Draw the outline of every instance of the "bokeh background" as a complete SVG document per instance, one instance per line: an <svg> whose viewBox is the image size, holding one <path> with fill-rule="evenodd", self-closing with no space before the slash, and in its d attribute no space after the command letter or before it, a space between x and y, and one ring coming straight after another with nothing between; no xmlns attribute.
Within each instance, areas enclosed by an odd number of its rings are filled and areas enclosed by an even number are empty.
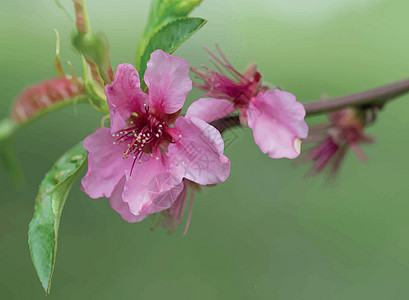
<svg viewBox="0 0 409 300"><path fill-rule="evenodd" d="M350 153L336 182L328 183L323 176L304 178L308 165L295 166L290 160L273 160L262 154L254 143L250 129L238 129L226 136L231 142L225 151L232 161L231 175L227 182L196 195L189 234L182 238L182 229L170 236L164 229L148 230L155 223L148 219L142 223L127 224L110 208L106 199L91 200L75 185L66 203L61 223L56 267L49 299L359 299L409 299L409 240L408 167L409 95L387 105L369 132L377 137L377 145L364 148L371 162L364 165ZM291 0L205 0L192 15L206 18L210 22L175 53L195 65L207 63L207 56L201 47L218 42L235 65L241 70L255 60L267 81L281 85L304 101L319 99L323 93L335 97L383 85L409 76L409 2L405 0ZM0 299L44 299L44 294L30 259L27 241L27 231L38 186L44 174L63 152L94 131L100 125L100 115L86 105L77 105L44 117L16 135L15 143L27 180L24 190L16 190L4 172L0 168ZM72 61L79 75L79 59L70 46L72 23L52 0L2 0L0 15L0 117L7 116L12 101L24 86L55 76L53 65L55 46L54 27L60 31L62 39L61 59ZM87 0L93 29L104 31L110 40L113 65L133 61L137 42L146 21L150 1L122 0ZM73 14L71 1L61 0L62 4ZM196 90L189 95L190 103L201 95Z"/></svg>

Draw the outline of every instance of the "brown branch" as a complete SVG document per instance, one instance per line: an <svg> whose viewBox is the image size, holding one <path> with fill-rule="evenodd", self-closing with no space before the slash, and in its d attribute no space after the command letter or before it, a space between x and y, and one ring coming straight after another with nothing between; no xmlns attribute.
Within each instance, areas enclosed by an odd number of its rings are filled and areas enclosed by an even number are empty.
<svg viewBox="0 0 409 300"><path fill-rule="evenodd" d="M391 84L381 87L359 93L330 100L329 99L306 103L303 103L308 117L309 116L326 113L330 111L337 110L347 107L366 108L366 107L381 106L387 102L409 92L409 79ZM241 125L240 123L239 116L227 116L213 122L212 125L222 132L227 129Z"/></svg>
<svg viewBox="0 0 409 300"><path fill-rule="evenodd" d="M388 101L393 99L408 92L409 92L409 79L402 81L359 93L334 99L330 100L325 100L307 103L304 104L308 116L312 115L329 112L329 111L336 110L347 107L358 107L358 108L374 106L379 105L381 106Z"/></svg>

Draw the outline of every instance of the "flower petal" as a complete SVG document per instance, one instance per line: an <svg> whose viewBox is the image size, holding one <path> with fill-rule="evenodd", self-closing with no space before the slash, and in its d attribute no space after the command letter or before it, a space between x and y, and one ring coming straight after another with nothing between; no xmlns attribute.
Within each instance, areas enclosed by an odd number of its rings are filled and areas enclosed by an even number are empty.
<svg viewBox="0 0 409 300"><path fill-rule="evenodd" d="M147 104L148 97L141 89L139 75L136 69L130 64L122 64L117 67L114 81L111 85L107 85L105 88L110 114L111 124L111 132L113 133L125 127L126 121L134 112L138 113L144 111L144 104Z"/></svg>
<svg viewBox="0 0 409 300"><path fill-rule="evenodd" d="M209 98L201 98L191 104L188 109L186 115L188 117L196 117L208 123L212 122L223 117L232 113L235 109L234 105L231 101L223 99Z"/></svg>
<svg viewBox="0 0 409 300"><path fill-rule="evenodd" d="M89 151L88 160L88 172L82 180L82 188L84 192L88 194L91 198L110 197L115 187L125 174L125 170L130 169L132 163L132 159L123 159L124 146L122 144L118 145L112 145L115 140L110 133L109 128L99 128L96 132L85 139L83 143L84 148Z"/></svg>
<svg viewBox="0 0 409 300"><path fill-rule="evenodd" d="M277 89L273 91L261 92L256 97L251 100L247 113L248 123L249 127L253 129L253 133L255 141L263 153L267 153L272 158L296 158L300 153L300 139L306 138L308 134L308 126L304 120L305 115L305 111L304 107L301 103L297 102L295 96L289 93Z"/></svg>
<svg viewBox="0 0 409 300"><path fill-rule="evenodd" d="M147 155L142 159L142 163L136 163L132 172L132 177L127 179L124 186L124 191L122 195L123 199L129 206L131 213L136 216L141 216L161 211L169 208L176 200L183 188L182 180L172 175L169 168L167 167L166 158L162 155L158 160Z"/></svg>
<svg viewBox="0 0 409 300"><path fill-rule="evenodd" d="M174 113L181 109L186 99L187 94L192 90L192 82L189 76L189 65L187 61L181 58L170 55L159 49L153 52L150 59L147 64L147 69L144 78L146 83L149 88L149 101L150 107L154 108L158 111L163 113L170 114Z"/></svg>
<svg viewBox="0 0 409 300"><path fill-rule="evenodd" d="M126 180L126 177L124 176L115 188L110 198L109 199L109 203L112 208L121 215L122 218L126 221L131 223L134 222L139 222L141 221L149 215L145 214L142 214L137 216L131 213L128 203L123 201L122 196L123 191Z"/></svg>
<svg viewBox="0 0 409 300"><path fill-rule="evenodd" d="M219 131L216 128L197 118L179 117L175 123L175 131L182 136L176 142L169 145L168 153L171 164L176 176L188 179L201 185L215 184L220 182L224 182L228 177L230 172L230 162L228 158L223 155L224 147L224 142Z"/></svg>

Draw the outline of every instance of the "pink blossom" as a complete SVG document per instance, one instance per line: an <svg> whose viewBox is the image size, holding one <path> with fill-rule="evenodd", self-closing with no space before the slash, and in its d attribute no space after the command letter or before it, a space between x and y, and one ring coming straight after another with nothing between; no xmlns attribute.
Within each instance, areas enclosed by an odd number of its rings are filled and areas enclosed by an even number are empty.
<svg viewBox="0 0 409 300"><path fill-rule="evenodd" d="M173 207L185 189L186 180L202 185L215 184L226 180L230 171L230 161L223 155L224 145L221 135L216 129L202 120L194 117L178 117L186 98L192 87L192 83L188 75L189 65L184 59L172 56L157 49L151 56L144 78L149 90L148 95L142 91L138 73L131 64L118 65L114 82L105 89L110 112L111 128L101 128L84 140L84 146L89 152L89 165L87 174L82 180L82 188L92 198L108 197L111 207L115 210L128 222L139 222L149 215Z"/></svg>
<svg viewBox="0 0 409 300"><path fill-rule="evenodd" d="M364 133L365 119L365 112L350 108L328 113L330 122L318 125L311 128L311 134L306 141L308 143L314 143L314 146L307 152L302 157L304 161L314 161L309 173L319 173L329 166L331 175L335 175L339 169L348 149L351 149L358 158L362 161L367 161L366 155L361 150L360 144L371 144L375 142L374 138Z"/></svg>
<svg viewBox="0 0 409 300"><path fill-rule="evenodd" d="M243 74L239 73L231 64L216 44L222 59L206 49L211 56L211 61L215 66L217 71L204 67L205 71L193 68L194 72L203 80L204 84L194 84L212 98L202 98L193 103L187 111L187 116L198 117L207 122L212 122L238 110L242 124L252 129L255 141L262 151L272 158L295 158L300 154L301 146L301 140L308 136L308 126L304 120L305 116L304 106L296 100L295 96L290 93L276 89L272 91L261 84L261 75L256 69L255 65L250 66Z"/></svg>

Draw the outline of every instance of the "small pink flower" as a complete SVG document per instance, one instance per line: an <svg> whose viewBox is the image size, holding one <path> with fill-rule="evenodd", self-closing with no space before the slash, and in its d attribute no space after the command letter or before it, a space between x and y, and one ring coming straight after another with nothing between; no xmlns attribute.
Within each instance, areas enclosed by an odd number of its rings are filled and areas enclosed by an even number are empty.
<svg viewBox="0 0 409 300"><path fill-rule="evenodd" d="M233 99L235 107L247 107L251 98L255 96L261 91L266 91L268 88L261 85L262 74L258 72L255 64L250 65L243 74L236 70L216 43L216 47L222 59L222 60L215 54L205 47L205 49L211 56L210 60L216 67L217 71L202 65L203 71L197 68L192 68L192 71L198 75L203 80L203 84L194 83L194 86L205 91L205 95L213 98L224 99Z"/></svg>
<svg viewBox="0 0 409 300"><path fill-rule="evenodd" d="M148 95L141 90L138 72L129 64L123 64L118 66L114 82L105 89L111 117L111 128L101 128L84 140L84 146L89 152L89 166L87 174L82 180L82 188L92 198L108 197L111 207L115 210L128 222L139 222L149 215L171 208L185 189L183 179L202 185L215 184L226 180L230 171L230 161L223 155L224 144L220 134L214 127L195 117L178 117L192 84L188 74L190 66L184 59L172 56L157 49L151 56L144 78L149 90Z"/></svg>
<svg viewBox="0 0 409 300"><path fill-rule="evenodd" d="M375 143L374 138L364 133L365 119L365 112L350 108L332 112L328 114L330 122L318 125L311 128L311 134L306 141L308 143L315 143L315 146L309 151L305 153L302 157L304 161L314 161L310 173L318 173L322 171L328 166L330 169L330 174L335 175L339 169L348 149L351 149L354 153L361 161L366 162L367 158L361 149L360 144L370 143L369 144Z"/></svg>
<svg viewBox="0 0 409 300"><path fill-rule="evenodd" d="M187 112L187 116L198 117L209 123L239 110L241 123L246 126L248 125L253 131L255 141L263 153L267 153L272 158L295 158L300 154L301 146L301 140L308 136L308 126L304 120L305 116L305 110L303 105L297 101L293 94L276 89L270 92L267 87L261 85L261 75L253 64L243 74L239 73L231 64L217 45L222 60L206 49L212 57L211 61L216 67L217 71L204 67L206 72L193 68L194 72L200 76L204 83L194 85L206 92L205 94L213 98L200 98L190 106Z"/></svg>

